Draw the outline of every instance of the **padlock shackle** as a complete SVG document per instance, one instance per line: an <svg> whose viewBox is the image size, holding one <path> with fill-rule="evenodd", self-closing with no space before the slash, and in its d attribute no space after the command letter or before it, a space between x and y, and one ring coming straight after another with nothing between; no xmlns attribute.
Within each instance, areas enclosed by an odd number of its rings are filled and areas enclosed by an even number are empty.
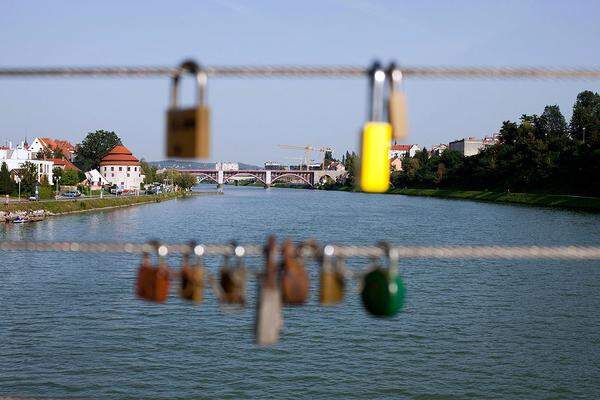
<svg viewBox="0 0 600 400"><path fill-rule="evenodd" d="M399 255L398 251L386 241L379 242L379 246L385 253L385 255L388 260L388 267L389 275L390 279L395 280L398 273L398 269Z"/></svg>
<svg viewBox="0 0 600 400"><path fill-rule="evenodd" d="M384 113L385 109L385 103L384 99L385 91L385 82L387 73L382 67L380 61L375 61L369 71L369 105L370 103L369 112L369 121L375 122L376 121L385 121L385 117Z"/></svg>
<svg viewBox="0 0 600 400"><path fill-rule="evenodd" d="M398 89L401 82L403 78L403 76L402 72L395 62L392 62L388 67L387 73L389 77L389 82L391 91Z"/></svg>
<svg viewBox="0 0 600 400"><path fill-rule="evenodd" d="M179 70L172 78L170 108L177 108L177 100L178 96L180 79L182 74L186 72L195 76L197 85L197 100L198 106L204 106L205 101L204 101L206 93L206 88L208 76L206 72L198 63L190 59L191 60L186 60L179 65Z"/></svg>

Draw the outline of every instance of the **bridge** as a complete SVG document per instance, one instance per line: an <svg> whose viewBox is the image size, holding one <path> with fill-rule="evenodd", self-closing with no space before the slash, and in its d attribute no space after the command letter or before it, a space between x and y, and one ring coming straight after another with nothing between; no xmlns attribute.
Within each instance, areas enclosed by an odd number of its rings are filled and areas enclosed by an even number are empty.
<svg viewBox="0 0 600 400"><path fill-rule="evenodd" d="M310 187L314 187L320 184L324 184L328 181L334 181L339 177L345 174L347 171L327 170L237 170L228 171L209 169L180 169L179 171L191 174L197 177L198 183L206 181L216 183L220 189L225 183L234 181L245 180L254 180L261 183L267 188L275 183L293 180L300 182Z"/></svg>

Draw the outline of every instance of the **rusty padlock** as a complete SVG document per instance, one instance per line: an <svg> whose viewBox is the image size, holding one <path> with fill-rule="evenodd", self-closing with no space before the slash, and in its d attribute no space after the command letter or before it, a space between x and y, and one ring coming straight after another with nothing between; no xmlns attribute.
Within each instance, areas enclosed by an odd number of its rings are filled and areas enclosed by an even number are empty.
<svg viewBox="0 0 600 400"><path fill-rule="evenodd" d="M293 305L300 305L307 302L309 291L309 278L304 266L302 259L298 256L298 251L290 240L286 240L283 245L282 254L283 252L283 260L281 268L281 285L282 299L284 304Z"/></svg>
<svg viewBox="0 0 600 400"><path fill-rule="evenodd" d="M247 270L243 258L245 254L245 249L241 246L234 245L234 252L236 260L236 266L229 266L229 256L225 257L223 266L220 271L220 300L225 303L245 305L246 299L246 292Z"/></svg>
<svg viewBox="0 0 600 400"><path fill-rule="evenodd" d="M167 112L167 130L166 139L167 157L182 158L208 158L210 154L210 113L208 108L205 103L207 75L194 60L188 60L181 64L180 69L189 72L195 76L197 84L197 103L194 107L182 108L178 107L178 91L181 74L177 73L172 79L171 105Z"/></svg>
<svg viewBox="0 0 600 400"><path fill-rule="evenodd" d="M335 305L341 303L343 300L345 287L344 270L344 261L342 257L338 256L334 257L334 247L330 245L326 245L323 249L322 256L320 276L320 289L319 296L320 304L326 306Z"/></svg>
<svg viewBox="0 0 600 400"><path fill-rule="evenodd" d="M181 272L181 281L180 296L184 299L199 303L203 301L204 281L204 267L201 258L205 251L204 247L192 242L190 245L190 252L183 255L183 264Z"/></svg>
<svg viewBox="0 0 600 400"><path fill-rule="evenodd" d="M275 238L271 235L265 248L265 268L263 273L259 277L255 324L255 335L256 343L263 345L273 344L277 342L279 337L279 333L283 324L281 309L281 294L277 284L277 263L276 242Z"/></svg>
<svg viewBox="0 0 600 400"><path fill-rule="evenodd" d="M136 290L136 294L142 299L155 302L166 302L168 295L170 280L170 271L165 259L169 251L166 246L154 243L158 257L158 264L155 269L151 264L149 255L147 252L143 254L142 262L138 271Z"/></svg>

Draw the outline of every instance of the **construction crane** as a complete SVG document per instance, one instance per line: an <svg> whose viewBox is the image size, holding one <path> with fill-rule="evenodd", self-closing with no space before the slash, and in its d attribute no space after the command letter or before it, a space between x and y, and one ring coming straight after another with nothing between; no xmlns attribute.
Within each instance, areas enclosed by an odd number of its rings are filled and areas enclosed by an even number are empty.
<svg viewBox="0 0 600 400"><path fill-rule="evenodd" d="M308 171L309 169L309 164L311 160L311 153L314 151L323 153L323 161L321 165L323 170L325 169L325 153L329 152L333 153L334 149L331 147L317 147L309 145L304 146L284 144L280 144L279 147L281 148L295 150L304 150L305 153L304 158L304 162Z"/></svg>

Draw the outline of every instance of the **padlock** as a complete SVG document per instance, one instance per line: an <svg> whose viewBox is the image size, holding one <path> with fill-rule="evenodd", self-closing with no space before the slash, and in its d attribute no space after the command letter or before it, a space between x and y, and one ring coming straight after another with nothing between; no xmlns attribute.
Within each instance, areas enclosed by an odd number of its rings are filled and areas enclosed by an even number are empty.
<svg viewBox="0 0 600 400"><path fill-rule="evenodd" d="M177 101L181 74L177 73L172 79L171 105L167 112L167 130L166 139L167 157L178 158L208 158L210 154L210 113L208 108L205 103L205 96L207 80L207 76L206 72L202 70L196 62L189 60L181 64L180 69L184 70L194 75L198 86L197 103L195 107L179 108Z"/></svg>
<svg viewBox="0 0 600 400"><path fill-rule="evenodd" d="M389 188L390 174L390 166L389 155L391 147L392 128L391 124L384 119L384 97L386 73L381 67L379 63L375 63L371 72L371 101L369 121L364 125L362 135L361 145L360 190L365 192L378 193L386 192Z"/></svg>
<svg viewBox="0 0 600 400"><path fill-rule="evenodd" d="M322 256L320 276L320 289L319 296L320 304L326 306L335 305L341 303L343 300L345 285L343 261L342 257L338 256L334 258L334 246L328 245L324 247Z"/></svg>
<svg viewBox="0 0 600 400"><path fill-rule="evenodd" d="M136 292L137 296L145 300L156 302L164 302L167 300L170 281L170 271L165 259L169 251L165 245L154 244L159 259L157 268L152 267L149 255L146 251L143 255L142 262L138 271L136 287Z"/></svg>
<svg viewBox="0 0 600 400"><path fill-rule="evenodd" d="M283 320L281 310L281 294L277 284L277 262L276 243L275 238L271 236L265 248L265 268L263 273L259 276L255 323L255 335L256 343L262 345L275 344L278 340L280 331L283 325Z"/></svg>
<svg viewBox="0 0 600 400"><path fill-rule="evenodd" d="M393 62L389 68L388 74L390 77L390 90L388 96L388 113L389 121L392 127L393 138L396 140L402 140L407 137L408 129L408 118L405 93L401 90L400 85L402 78L402 72Z"/></svg>
<svg viewBox="0 0 600 400"><path fill-rule="evenodd" d="M224 264L220 271L220 300L225 303L245 305L246 299L246 289L247 271L243 259L246 250L241 246L234 246L234 253L237 261L235 266L229 266L229 257L226 256L224 260Z"/></svg>
<svg viewBox="0 0 600 400"><path fill-rule="evenodd" d="M150 257L148 253L144 252L142 257L142 261L138 270L136 282L136 295L140 298L145 300L152 301L153 297L155 281L156 281L156 270L152 267Z"/></svg>
<svg viewBox="0 0 600 400"><path fill-rule="evenodd" d="M154 301L163 303L167 301L170 283L170 270L168 266L166 261L166 257L168 253L168 249L165 245L157 246L158 261L158 265L156 269L156 279L155 286Z"/></svg>
<svg viewBox="0 0 600 400"><path fill-rule="evenodd" d="M286 240L283 245L282 253L283 257L281 279L280 283L283 303L290 305L299 305L303 304L307 301L309 292L309 278L304 266L302 259L298 255L296 248L290 240Z"/></svg>
<svg viewBox="0 0 600 400"><path fill-rule="evenodd" d="M183 255L183 264L181 272L181 282L180 295L183 299L190 300L196 303L201 303L203 299L204 283L204 267L200 257L204 254L204 247L190 242L190 252ZM190 259L192 254L194 257L192 263L190 267Z"/></svg>
<svg viewBox="0 0 600 400"><path fill-rule="evenodd" d="M362 301L364 306L368 312L375 316L382 317L391 317L397 314L403 307L405 295L405 290L403 282L398 270L398 255L397 251L387 244L383 247L387 254L388 262L388 267L385 268L380 265L376 265L364 276L361 294Z"/></svg>

